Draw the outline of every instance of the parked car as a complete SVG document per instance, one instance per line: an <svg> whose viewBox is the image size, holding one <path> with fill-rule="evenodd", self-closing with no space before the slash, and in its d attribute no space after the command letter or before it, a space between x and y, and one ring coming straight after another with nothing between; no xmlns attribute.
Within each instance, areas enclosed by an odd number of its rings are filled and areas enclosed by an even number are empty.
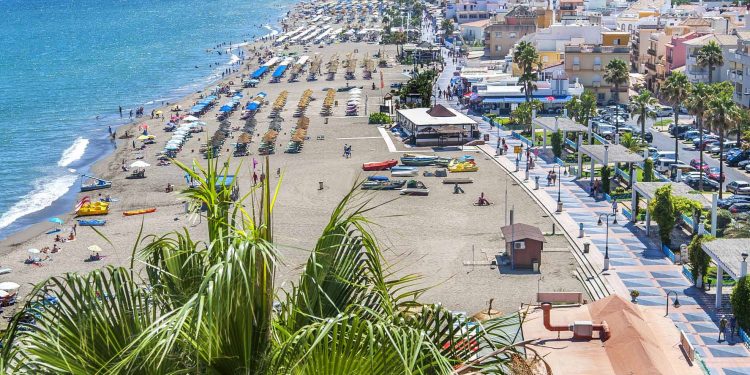
<svg viewBox="0 0 750 375"><path fill-rule="evenodd" d="M735 194L741 194L746 195L746 194L750 195L750 182L744 181L739 181L735 180L730 182L726 186L726 191Z"/></svg>
<svg viewBox="0 0 750 375"><path fill-rule="evenodd" d="M681 138L684 133L688 131L695 130L692 126L686 125L682 125L674 126L674 124L672 124L671 126L670 124L669 133L673 136L677 136L675 137Z"/></svg>
<svg viewBox="0 0 750 375"><path fill-rule="evenodd" d="M736 167L739 163L744 161L750 159L750 151L743 151L738 153L731 157L727 157L727 165L731 167Z"/></svg>
<svg viewBox="0 0 750 375"><path fill-rule="evenodd" d="M726 179L726 175L723 173L720 174L720 169L717 167L711 167L707 172L709 178L715 181L724 182Z"/></svg>
<svg viewBox="0 0 750 375"><path fill-rule="evenodd" d="M658 158L654 164L654 168L657 172L661 173L665 173L669 172L672 166L673 165L677 164L681 164L681 162L680 161L673 158L672 159L662 158Z"/></svg>
<svg viewBox="0 0 750 375"><path fill-rule="evenodd" d="M660 105L656 106L655 111L657 117L661 117L674 116L674 112L673 108L668 106L667 106Z"/></svg>
<svg viewBox="0 0 750 375"><path fill-rule="evenodd" d="M696 130L691 129L684 132L678 134L678 138L681 139L687 140L691 140L699 136L700 133Z"/></svg>
<svg viewBox="0 0 750 375"><path fill-rule="evenodd" d="M718 200L718 207L721 208L726 209L737 203L750 203L750 196L746 195L733 195L727 198Z"/></svg>
<svg viewBox="0 0 750 375"><path fill-rule="evenodd" d="M711 179L704 175L702 181L704 191L719 191L719 183ZM692 175L684 179L685 183L694 189L698 190L700 186L701 179Z"/></svg>
<svg viewBox="0 0 750 375"><path fill-rule="evenodd" d="M692 159L689 164L693 167L697 169L708 167L708 164L704 161L702 164L699 159Z"/></svg>
<svg viewBox="0 0 750 375"><path fill-rule="evenodd" d="M718 154L720 151L721 145L718 141L712 145L711 146L708 150L711 154ZM736 141L725 141L723 146L724 150L728 150L733 148L736 147L737 143Z"/></svg>
<svg viewBox="0 0 750 375"><path fill-rule="evenodd" d="M728 209L731 213L735 214L739 213L750 212L750 203L733 203Z"/></svg>

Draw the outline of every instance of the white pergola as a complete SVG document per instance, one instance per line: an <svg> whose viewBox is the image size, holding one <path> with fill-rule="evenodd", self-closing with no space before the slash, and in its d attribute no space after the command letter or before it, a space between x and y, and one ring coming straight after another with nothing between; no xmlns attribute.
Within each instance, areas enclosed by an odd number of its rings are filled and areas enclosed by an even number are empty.
<svg viewBox="0 0 750 375"><path fill-rule="evenodd" d="M588 131L588 128L567 117L538 117L534 116L531 123L532 141L537 126L543 129L543 149L547 148L547 131L554 132L561 131L564 138L568 132L573 132L578 133L578 141L577 145L580 147L582 140L582 134Z"/></svg>
<svg viewBox="0 0 750 375"><path fill-rule="evenodd" d="M633 213L631 216L631 222L636 222L636 200L638 194L645 199L648 205L650 201L654 198L656 191L660 188L667 185L671 185L672 189L672 195L684 197L699 202L703 208L707 209L711 208L712 214L712 222L716 222L716 217L717 199L710 201L703 195L698 193L693 188L682 182L658 181L656 182L634 182L632 185L632 191L631 206L633 209ZM646 232L650 235L651 220L650 213L647 209L646 214ZM716 236L716 226L712 226L712 235Z"/></svg>
<svg viewBox="0 0 750 375"><path fill-rule="evenodd" d="M625 147L618 144L606 144L602 145L580 145L578 156L578 168L577 177L582 178L583 154L588 155L591 159L590 185L591 183L593 186L595 165L598 163L602 165L609 165L609 163L635 163L644 161L643 156L633 152ZM632 175L632 167L631 172Z"/></svg>
<svg viewBox="0 0 750 375"><path fill-rule="evenodd" d="M702 250L711 257L713 261L717 266L717 274L715 307L718 309L722 307L722 298L723 276L725 271L733 279L737 281L742 277L747 275L748 240L744 238L739 238L735 239L717 239L702 243ZM704 275L697 275L701 277Z"/></svg>

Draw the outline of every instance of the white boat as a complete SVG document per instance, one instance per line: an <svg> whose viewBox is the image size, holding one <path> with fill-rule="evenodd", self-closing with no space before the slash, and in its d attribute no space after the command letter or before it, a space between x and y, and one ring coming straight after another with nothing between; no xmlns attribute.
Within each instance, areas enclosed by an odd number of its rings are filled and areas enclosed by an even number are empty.
<svg viewBox="0 0 750 375"><path fill-rule="evenodd" d="M401 191L401 195L425 196L429 195L429 189L420 181L413 180L409 180L406 185Z"/></svg>
<svg viewBox="0 0 750 375"><path fill-rule="evenodd" d="M413 177L418 175L419 171L415 169L410 169L412 170L400 170L392 171L391 176L394 177Z"/></svg>

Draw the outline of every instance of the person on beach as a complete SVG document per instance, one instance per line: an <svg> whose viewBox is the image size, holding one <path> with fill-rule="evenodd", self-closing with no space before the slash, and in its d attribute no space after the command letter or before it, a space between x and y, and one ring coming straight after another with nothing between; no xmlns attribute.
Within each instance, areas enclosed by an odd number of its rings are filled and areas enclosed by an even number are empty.
<svg viewBox="0 0 750 375"><path fill-rule="evenodd" d="M257 185L258 180L258 176L256 172L254 170L252 178L253 180L253 186Z"/></svg>
<svg viewBox="0 0 750 375"><path fill-rule="evenodd" d="M618 204L617 200L613 200L612 203L612 212L613 214L617 214L618 210Z"/></svg>
<svg viewBox="0 0 750 375"><path fill-rule="evenodd" d="M724 340L726 340L726 330L728 322L725 316L723 314L719 323L719 333L718 342L722 342L722 333L724 336Z"/></svg>
<svg viewBox="0 0 750 375"><path fill-rule="evenodd" d="M123 111L122 106L119 106L119 113L121 119L123 116Z"/></svg>

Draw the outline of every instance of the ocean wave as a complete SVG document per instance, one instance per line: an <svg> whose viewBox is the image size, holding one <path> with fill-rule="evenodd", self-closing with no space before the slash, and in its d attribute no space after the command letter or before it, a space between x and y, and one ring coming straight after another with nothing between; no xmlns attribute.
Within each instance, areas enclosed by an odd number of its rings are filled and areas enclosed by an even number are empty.
<svg viewBox="0 0 750 375"><path fill-rule="evenodd" d="M232 54L230 58L230 60L228 64L233 64L237 62L238 61L240 61L240 57L234 54Z"/></svg>
<svg viewBox="0 0 750 375"><path fill-rule="evenodd" d="M0 229L4 228L20 218L27 215L41 210L53 204L53 202L63 196L73 185L78 178L78 175L63 175L65 176L49 177L40 178L34 182L34 186L31 192L24 196L0 217Z"/></svg>
<svg viewBox="0 0 750 375"><path fill-rule="evenodd" d="M78 160L82 157L89 143L89 139L78 137L71 146L66 149L63 153L60 160L58 161L57 165L61 167L65 167Z"/></svg>

